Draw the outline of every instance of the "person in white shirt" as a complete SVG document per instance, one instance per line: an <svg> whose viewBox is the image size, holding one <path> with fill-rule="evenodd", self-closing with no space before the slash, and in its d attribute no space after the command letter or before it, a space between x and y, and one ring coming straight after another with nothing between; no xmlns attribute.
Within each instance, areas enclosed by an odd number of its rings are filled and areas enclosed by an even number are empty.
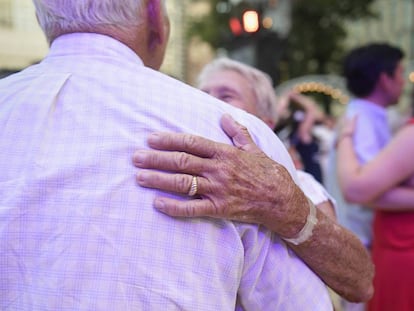
<svg viewBox="0 0 414 311"><path fill-rule="evenodd" d="M292 245L301 257L326 283L343 296L354 301L362 301L369 298L369 294L372 290L372 264L367 252L363 246L353 234L344 228L336 225L334 232L325 232L331 238L327 240L322 237L316 238L308 252L303 252L303 245ZM225 58L219 58L205 66L199 76L197 84L199 88L205 92L234 106L249 112L263 120L270 128L274 127L280 117L280 109L269 77L262 72L250 66ZM315 180L310 174L297 170L298 181L303 191L319 209L335 220L335 216L332 205L334 201L320 183ZM261 193L258 188L262 185L247 183L248 190L238 186L237 191L245 193L252 192L245 200L259 201ZM233 178L232 183L226 183L222 181L220 187L229 195L233 189L229 187L230 184L243 185L243 180L253 178L244 176L238 180L236 177L241 174L245 174L244 170L239 170L240 173L230 173ZM163 158L152 162L152 168L160 169L164 163ZM138 173L138 182L142 185L149 176L147 171L145 179ZM222 159L221 163L228 163L232 166L238 167L233 161L233 159ZM155 180L150 186L162 189L160 181ZM253 167L246 171L256 175L260 175L260 170L254 171ZM202 199L210 199L212 194L202 195ZM280 184L279 183L273 191L276 197ZM137 165L142 168L148 168L141 162ZM180 168L174 167L175 172L181 172ZM266 171L265 174L271 178L271 172ZM217 217L219 213L215 212L213 216ZM194 211L196 215L200 215L198 211ZM251 214L256 211L253 207ZM196 174L203 175L203 171ZM183 182L184 188L187 183ZM192 172L196 172L193 167Z"/></svg>
<svg viewBox="0 0 414 311"><path fill-rule="evenodd" d="M64 1L34 0L38 20L50 43L50 52L41 62L0 81L0 172L0 310L331 310L332 306L324 283L288 248L282 237L299 241L310 236L314 227L314 207L292 181L296 176L291 160L283 146L268 127L254 117L217 100L158 71L163 59L169 33L169 25L164 0L68 0ZM220 119L225 112L249 127L273 172L274 181L287 181L277 201L263 197L265 204L272 205L280 211L281 227L277 235L263 226L212 218L174 219L154 209L152 205L158 191L141 188L137 190L130 156L136 148L147 148L147 135L155 131L188 132L220 142L230 148L232 141L220 128ZM170 198L186 202L196 201L194 195L203 189L202 181L191 177L191 191L184 197L171 194ZM295 236L305 224L306 229L301 235Z"/></svg>

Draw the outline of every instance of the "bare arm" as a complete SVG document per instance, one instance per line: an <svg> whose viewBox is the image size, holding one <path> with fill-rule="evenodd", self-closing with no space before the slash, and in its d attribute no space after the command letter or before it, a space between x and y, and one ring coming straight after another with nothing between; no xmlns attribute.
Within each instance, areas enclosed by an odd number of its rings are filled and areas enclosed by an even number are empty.
<svg viewBox="0 0 414 311"><path fill-rule="evenodd" d="M294 92L290 94L290 98L300 105L304 110L305 116L304 114L304 119L300 122L298 130L298 134L300 139L303 143L310 143L312 139L312 130L314 125L316 121L323 119L323 114L318 108L317 104L310 97L302 95L302 94Z"/></svg>
<svg viewBox="0 0 414 311"><path fill-rule="evenodd" d="M389 211L401 211L414 210L414 187L401 186L401 187L394 188L386 192L373 202L368 204L368 206L377 209Z"/></svg>
<svg viewBox="0 0 414 311"><path fill-rule="evenodd" d="M402 186L404 182L414 175L414 165L412 160L414 156L414 141L411 139L414 134L414 126L407 126L402 129L389 144L377 157L361 167L358 161L352 143L352 135L355 125L355 119L346 122L341 131L338 146L338 174L340 185L346 199L352 202L366 204L372 206L377 206L383 209L391 210L414 209L414 189L407 186Z"/></svg>
<svg viewBox="0 0 414 311"><path fill-rule="evenodd" d="M157 197L154 203L155 207L163 212L173 216L197 217L206 216L262 224L282 237L289 238L296 235L302 228L309 212L308 200L300 189L294 182L286 169L266 156L252 141L246 129L225 116L222 120L222 127L236 147L218 143L199 137L186 134L160 133L149 137L148 142L151 148L165 151L149 150L137 151L134 156L134 162L137 167L144 169L138 172L137 179L141 186L184 194L188 193L193 174L198 176L198 193L200 197L196 199L180 201L165 197ZM336 292L351 301L366 301L372 294L373 266L369 255L356 236L333 221L322 212L317 210L317 224L310 239L299 245L291 245L292 249Z"/></svg>

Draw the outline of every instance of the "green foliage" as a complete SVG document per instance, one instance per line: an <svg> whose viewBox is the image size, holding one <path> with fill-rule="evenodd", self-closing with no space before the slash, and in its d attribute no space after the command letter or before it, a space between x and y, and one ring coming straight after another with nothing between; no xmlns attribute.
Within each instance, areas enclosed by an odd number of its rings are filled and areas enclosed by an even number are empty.
<svg viewBox="0 0 414 311"><path fill-rule="evenodd" d="M370 5L376 0L343 0L339 1L331 0L315 0L309 1L303 0L294 2L292 14L292 28L288 40L287 56L286 60L288 64L290 78L308 73L316 73L320 74L338 72L345 49L343 44L347 34L344 26L346 21L353 21L365 18L375 18L376 16L372 10Z"/></svg>
<svg viewBox="0 0 414 311"><path fill-rule="evenodd" d="M216 9L219 2L224 2L221 0L210 0L210 14L204 16L200 19L196 19L190 20L190 26L188 32L189 37L197 36L202 40L210 44L215 49L220 47L224 44L225 40L231 36L230 30L228 26L228 21L230 17L230 13L218 13Z"/></svg>
<svg viewBox="0 0 414 311"><path fill-rule="evenodd" d="M282 72L282 80L313 73L321 74L338 72L345 49L343 44L347 34L344 26L346 21L354 21L366 18L375 18L376 16L372 9L372 4L376 0L291 0L293 4L292 11L292 28L288 37L286 50L280 67ZM219 3L231 4L231 0L210 0L211 10L210 14L199 19L190 22L189 35L199 37L210 44L213 48L224 47L232 37L228 24L229 18L238 10L247 4L243 2L229 12L219 13L216 9Z"/></svg>

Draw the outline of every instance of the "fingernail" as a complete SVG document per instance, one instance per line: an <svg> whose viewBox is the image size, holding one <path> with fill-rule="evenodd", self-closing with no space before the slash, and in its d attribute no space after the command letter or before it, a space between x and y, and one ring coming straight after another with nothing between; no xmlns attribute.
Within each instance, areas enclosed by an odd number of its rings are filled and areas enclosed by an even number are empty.
<svg viewBox="0 0 414 311"><path fill-rule="evenodd" d="M156 198L154 201L154 207L159 210L161 211L165 211L165 204L164 200L160 198Z"/></svg>
<svg viewBox="0 0 414 311"><path fill-rule="evenodd" d="M143 164L143 163L145 159L145 151L143 150L138 150L140 151L136 151L133 155L133 163L137 165L139 165Z"/></svg>
<svg viewBox="0 0 414 311"><path fill-rule="evenodd" d="M136 179L139 185L144 186L145 186L148 176L148 174L144 171L142 171L138 173L137 172Z"/></svg>
<svg viewBox="0 0 414 311"><path fill-rule="evenodd" d="M150 143L152 142L156 142L158 141L160 137L159 133L154 132L154 133L149 134L148 138L148 142Z"/></svg>

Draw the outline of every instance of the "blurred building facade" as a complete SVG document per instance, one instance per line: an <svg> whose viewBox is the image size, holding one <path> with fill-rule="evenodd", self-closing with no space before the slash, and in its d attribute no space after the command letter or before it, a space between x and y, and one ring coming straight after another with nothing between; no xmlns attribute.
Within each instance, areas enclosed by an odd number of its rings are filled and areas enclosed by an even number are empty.
<svg viewBox="0 0 414 311"><path fill-rule="evenodd" d="M414 77L414 0L376 0L373 7L378 14L380 18L361 22L352 22L347 25L348 31L348 37L346 43L347 48L351 48L371 42L386 42L398 46L404 51L405 55L404 61L405 65L406 84L398 107L394 107L391 112L391 118L397 120L408 113L413 101ZM393 123L400 123L401 121Z"/></svg>
<svg viewBox="0 0 414 311"><path fill-rule="evenodd" d="M361 22L352 22L347 25L348 31L348 37L346 43L348 47L352 48L372 41L383 42L387 42L398 46L404 50L409 70L414 70L414 0L376 0L373 7L378 14L379 18Z"/></svg>
<svg viewBox="0 0 414 311"><path fill-rule="evenodd" d="M170 37L165 59L161 70L164 72L181 80L186 78L186 67L187 49L186 38L185 34L186 30L186 10L187 6L186 3L190 0L170 0L166 1L169 14L170 17L171 29Z"/></svg>
<svg viewBox="0 0 414 311"><path fill-rule="evenodd" d="M19 70L42 59L47 53L48 45L36 21L32 0L0 0L0 71L8 71ZM208 45L196 39L189 40L186 35L188 24L188 20L199 15L207 14L212 3L208 0L167 0L171 23L171 35L166 57L161 70L166 73L177 78L193 84L196 76L202 67L214 57L214 53ZM405 52L409 70L414 71L414 0L376 0L374 6L379 15L378 19L361 22L353 22L348 25L349 35L345 44L350 48L372 41L387 41L402 47ZM269 5L280 2L269 0Z"/></svg>
<svg viewBox="0 0 414 311"><path fill-rule="evenodd" d="M20 70L42 59L48 53L48 44L37 22L34 12L34 8L32 0L0 0L0 77L14 71ZM192 70L188 69L200 59L205 59L205 53L191 53L188 49L186 34L187 24L187 18L189 15L198 14L197 12L206 10L206 5L203 3L194 2L190 0L168 0L167 4L170 16L171 28L171 32L170 39L165 60L161 70L170 75L182 80L188 80L187 76L192 74ZM207 55L211 54L208 48L201 43L191 46L200 46L202 50L206 51ZM195 62L189 59L189 55L195 58Z"/></svg>
<svg viewBox="0 0 414 311"><path fill-rule="evenodd" d="M47 43L38 25L34 12L34 8L31 0L0 0L0 69L13 71L21 69L31 64L36 62L46 54L48 47Z"/></svg>

